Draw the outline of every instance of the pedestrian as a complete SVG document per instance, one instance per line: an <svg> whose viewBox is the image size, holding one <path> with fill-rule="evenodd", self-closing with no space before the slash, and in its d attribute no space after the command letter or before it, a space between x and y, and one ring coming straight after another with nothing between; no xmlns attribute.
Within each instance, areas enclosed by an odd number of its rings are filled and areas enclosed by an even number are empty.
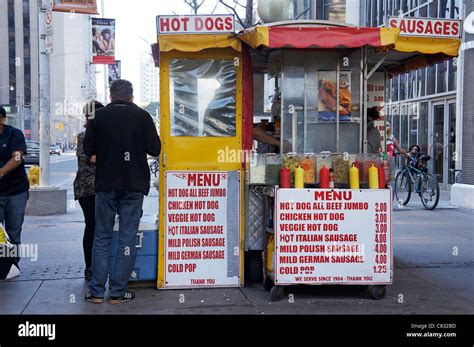
<svg viewBox="0 0 474 347"><path fill-rule="evenodd" d="M27 152L26 141L23 133L18 129L5 124L6 118L6 112L4 108L0 107L0 222L4 224L5 229L10 238L10 242L16 249L16 256L12 262L18 267L20 259L19 248L26 207L29 196L29 183L25 169L23 157Z"/></svg>
<svg viewBox="0 0 474 347"><path fill-rule="evenodd" d="M85 268L84 275L86 280L90 281L91 277L92 259L92 251L95 229L95 177L96 169L95 164L96 156L90 157L85 154L83 144L84 142L85 132L81 132L77 138L77 149L76 153L78 161L78 169L74 183L74 194L75 198L79 203L83 212L85 223L85 228L83 238L83 249L85 264ZM95 111L104 107L99 101L92 101L84 106L83 113L86 119L85 128L87 129L91 124Z"/></svg>
<svg viewBox="0 0 474 347"><path fill-rule="evenodd" d="M390 157L394 157L399 154L403 155L401 156L406 156L407 152L401 147L398 140L395 136L391 131L390 123L387 122L386 134L387 136L387 152Z"/></svg>
<svg viewBox="0 0 474 347"><path fill-rule="evenodd" d="M381 136L379 130L375 126L375 121L380 120L380 113L377 106L367 109L367 152L374 154L380 154L382 149L381 140Z"/></svg>
<svg viewBox="0 0 474 347"><path fill-rule="evenodd" d="M152 117L145 111L133 103L133 85L127 80L115 80L110 87L111 104L97 111L91 125L87 128L84 143L85 152L89 157L96 156L95 203L95 233L92 257L92 275L86 300L93 303L103 303L105 294L105 286L109 275L110 281L110 303L117 304L133 300L136 295L128 290L128 283L136 258L136 238L139 227L144 198L150 191L150 171L147 160L147 154L153 157L159 157L161 149L161 143ZM109 258L111 254L111 240L117 213L119 217L118 248L115 258L114 272L109 270Z"/></svg>

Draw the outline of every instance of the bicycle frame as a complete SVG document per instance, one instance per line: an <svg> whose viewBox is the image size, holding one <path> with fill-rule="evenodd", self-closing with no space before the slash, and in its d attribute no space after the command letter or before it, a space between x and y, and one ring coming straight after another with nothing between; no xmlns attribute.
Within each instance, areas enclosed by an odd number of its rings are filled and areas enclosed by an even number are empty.
<svg viewBox="0 0 474 347"><path fill-rule="evenodd" d="M421 178L424 178L425 174L425 173L424 169L418 169L412 166L408 165L407 164L403 170L403 171L407 172L409 177L410 177L411 182L414 186L414 192L416 193L420 193L420 190L416 183L414 175L414 173L420 175Z"/></svg>

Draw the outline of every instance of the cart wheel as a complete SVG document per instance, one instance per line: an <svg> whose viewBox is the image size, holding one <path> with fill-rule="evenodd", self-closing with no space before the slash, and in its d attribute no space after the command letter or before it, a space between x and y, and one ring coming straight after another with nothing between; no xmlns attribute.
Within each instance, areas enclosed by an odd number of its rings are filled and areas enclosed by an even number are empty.
<svg viewBox="0 0 474 347"><path fill-rule="evenodd" d="M284 295L284 287L282 286L275 286L270 290L271 301L276 302L280 301L283 299Z"/></svg>
<svg viewBox="0 0 474 347"><path fill-rule="evenodd" d="M386 297L386 286L376 285L374 286L368 286L367 289L369 295L372 299L376 300L380 300Z"/></svg>
<svg viewBox="0 0 474 347"><path fill-rule="evenodd" d="M270 291L274 286L274 284L272 280L269 276L265 276L264 283L263 281L263 286L266 291Z"/></svg>

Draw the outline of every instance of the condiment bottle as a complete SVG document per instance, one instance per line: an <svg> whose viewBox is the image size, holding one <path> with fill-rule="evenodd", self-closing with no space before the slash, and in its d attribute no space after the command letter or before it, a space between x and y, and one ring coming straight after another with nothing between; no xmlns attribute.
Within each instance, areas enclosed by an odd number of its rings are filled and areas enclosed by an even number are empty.
<svg viewBox="0 0 474 347"><path fill-rule="evenodd" d="M383 168L384 172L384 178L386 183L388 183L390 180L390 168L389 163L387 159L387 154L384 154L384 157L382 163Z"/></svg>
<svg viewBox="0 0 474 347"><path fill-rule="evenodd" d="M334 175L333 170L330 170L330 174L329 189L333 189L335 188L334 179Z"/></svg>
<svg viewBox="0 0 474 347"><path fill-rule="evenodd" d="M304 189L304 174L305 172L303 168L299 167L295 169L295 188L298 189Z"/></svg>
<svg viewBox="0 0 474 347"><path fill-rule="evenodd" d="M370 189L379 189L379 179L377 166L376 168L374 164L371 165L373 166L369 168L369 185Z"/></svg>
<svg viewBox="0 0 474 347"><path fill-rule="evenodd" d="M329 169L325 166L320 170L320 188L325 189L329 189L330 173Z"/></svg>
<svg viewBox="0 0 474 347"><path fill-rule="evenodd" d="M385 174L383 166L378 168L378 173L379 189L385 189Z"/></svg>
<svg viewBox="0 0 474 347"><path fill-rule="evenodd" d="M282 167L280 171L280 188L283 189L287 189L291 188L291 184L290 169L285 167Z"/></svg>
<svg viewBox="0 0 474 347"><path fill-rule="evenodd" d="M349 171L350 181L350 189L360 189L360 183L359 170L354 163Z"/></svg>

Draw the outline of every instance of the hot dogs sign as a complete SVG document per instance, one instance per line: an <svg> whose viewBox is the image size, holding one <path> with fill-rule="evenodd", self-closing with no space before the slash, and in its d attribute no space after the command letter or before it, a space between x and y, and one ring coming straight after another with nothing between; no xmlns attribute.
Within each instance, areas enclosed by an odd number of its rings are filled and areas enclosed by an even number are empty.
<svg viewBox="0 0 474 347"><path fill-rule="evenodd" d="M235 32L235 21L233 15L185 15L180 16L157 16L157 24L158 34L182 34L227 33Z"/></svg>

